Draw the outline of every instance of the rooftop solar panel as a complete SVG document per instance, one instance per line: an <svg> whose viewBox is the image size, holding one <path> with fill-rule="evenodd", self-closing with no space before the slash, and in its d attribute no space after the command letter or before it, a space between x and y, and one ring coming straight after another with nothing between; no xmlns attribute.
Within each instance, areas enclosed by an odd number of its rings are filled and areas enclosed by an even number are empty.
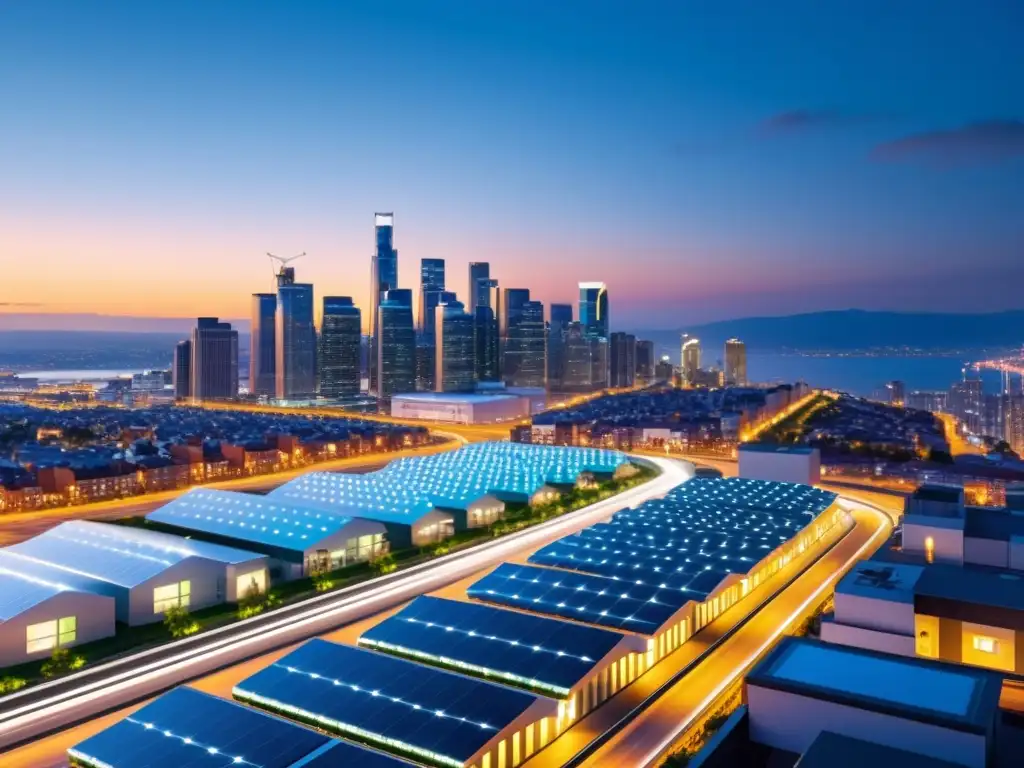
<svg viewBox="0 0 1024 768"><path fill-rule="evenodd" d="M694 599L681 591L637 584L594 575L518 564L505 563L469 587L467 592L471 598L649 636L654 635L688 603Z"/></svg>
<svg viewBox="0 0 1024 768"><path fill-rule="evenodd" d="M70 749L67 754L76 764L98 768L287 768L329 742L329 738L306 728L186 687L180 687L167 693L121 721Z"/></svg>
<svg viewBox="0 0 1024 768"><path fill-rule="evenodd" d="M597 664L625 638L619 633L482 605L425 596L417 598L401 611L370 629L360 637L360 644L438 663L504 683L534 689L546 694L563 697L592 674Z"/></svg>
<svg viewBox="0 0 1024 768"><path fill-rule="evenodd" d="M420 760L460 768L504 729L541 700L536 696L367 650L314 639L236 686L233 693L237 699L284 714L292 718Z"/></svg>
<svg viewBox="0 0 1024 768"><path fill-rule="evenodd" d="M417 765L396 757L358 745L333 739L330 743L295 764L292 768L417 768Z"/></svg>
<svg viewBox="0 0 1024 768"><path fill-rule="evenodd" d="M58 582L33 577L27 574L15 563L11 563L9 558L4 558L0 549L0 623L8 621L29 609L44 602L68 588Z"/></svg>

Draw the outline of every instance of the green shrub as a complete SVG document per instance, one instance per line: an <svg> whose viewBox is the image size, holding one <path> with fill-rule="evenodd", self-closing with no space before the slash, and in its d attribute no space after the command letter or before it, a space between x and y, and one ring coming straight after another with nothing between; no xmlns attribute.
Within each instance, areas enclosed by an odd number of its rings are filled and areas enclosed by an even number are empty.
<svg viewBox="0 0 1024 768"><path fill-rule="evenodd" d="M190 614L187 608L180 606L172 606L165 611L163 623L173 638L183 638L194 634L199 631L200 627L198 623Z"/></svg>
<svg viewBox="0 0 1024 768"><path fill-rule="evenodd" d="M64 675L81 668L85 663L85 658L80 655L71 653L67 648L58 647L54 649L49 660L43 663L41 667L41 673L43 677L48 679L58 677Z"/></svg>
<svg viewBox="0 0 1024 768"><path fill-rule="evenodd" d="M396 571L398 567L393 555L389 553L376 558L371 563L371 569L374 574L379 576L388 574Z"/></svg>
<svg viewBox="0 0 1024 768"><path fill-rule="evenodd" d="M24 687L27 683L26 679L11 676L0 678L0 695L3 695L15 692Z"/></svg>

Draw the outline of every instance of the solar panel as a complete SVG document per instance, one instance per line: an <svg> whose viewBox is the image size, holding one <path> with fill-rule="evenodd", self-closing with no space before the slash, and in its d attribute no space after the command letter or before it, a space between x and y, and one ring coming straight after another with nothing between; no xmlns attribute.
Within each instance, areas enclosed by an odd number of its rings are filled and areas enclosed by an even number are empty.
<svg viewBox="0 0 1024 768"><path fill-rule="evenodd" d="M294 765L293 768L419 768L416 764L358 745L333 739L329 744Z"/></svg>
<svg viewBox="0 0 1024 768"><path fill-rule="evenodd" d="M358 639L361 645L452 667L459 671L565 698L572 689L591 675L597 664L625 638L619 633L482 605L425 596L417 598L404 609L368 630Z"/></svg>
<svg viewBox="0 0 1024 768"><path fill-rule="evenodd" d="M12 563L10 557L3 557L4 552L0 549L0 623L7 621L67 589L68 588L55 580L51 581L33 577L24 573L17 563Z"/></svg>
<svg viewBox="0 0 1024 768"><path fill-rule="evenodd" d="M329 742L329 738L306 728L186 687L180 687L169 692L112 726L68 750L68 756L79 764L101 768L286 768Z"/></svg>
<svg viewBox="0 0 1024 768"><path fill-rule="evenodd" d="M489 602L650 636L654 635L688 603L694 599L681 591L637 584L594 575L523 565L505 563L469 587L467 591L470 597Z"/></svg>
<svg viewBox="0 0 1024 768"><path fill-rule="evenodd" d="M314 639L237 685L233 692L236 698L341 735L356 738L389 751L458 768L541 699L536 696L360 648L351 647Z"/></svg>

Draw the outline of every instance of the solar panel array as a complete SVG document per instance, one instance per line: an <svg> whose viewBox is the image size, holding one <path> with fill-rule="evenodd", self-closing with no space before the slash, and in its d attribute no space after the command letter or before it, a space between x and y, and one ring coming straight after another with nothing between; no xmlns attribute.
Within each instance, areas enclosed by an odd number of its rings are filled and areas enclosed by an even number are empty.
<svg viewBox="0 0 1024 768"><path fill-rule="evenodd" d="M186 687L180 687L161 696L141 709L69 750L69 756L79 763L97 768L119 766L144 766L154 768L287 768L330 742L328 737L301 726Z"/></svg>
<svg viewBox="0 0 1024 768"><path fill-rule="evenodd" d="M451 667L459 671L489 678L501 683L538 690L548 695L567 696L572 688L590 676L596 667L625 637L616 632L465 602L423 596L417 598L404 609L368 630L359 639L360 645Z"/></svg>
<svg viewBox="0 0 1024 768"><path fill-rule="evenodd" d="M459 767L537 702L537 696L367 650L314 639L237 685L233 692L237 699L344 736L348 735L424 761Z"/></svg>

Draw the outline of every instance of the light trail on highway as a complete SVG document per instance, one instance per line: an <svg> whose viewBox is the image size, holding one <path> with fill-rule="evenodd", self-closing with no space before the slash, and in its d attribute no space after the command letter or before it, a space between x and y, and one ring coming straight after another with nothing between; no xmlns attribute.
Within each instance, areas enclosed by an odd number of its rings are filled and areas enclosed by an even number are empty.
<svg viewBox="0 0 1024 768"><path fill-rule="evenodd" d="M658 466L662 473L646 483L585 508L473 548L335 592L313 598L183 640L177 641L6 696L0 706L0 750L13 746L139 700L219 668L316 635L386 609L415 596L443 586L509 558L523 550L535 548L611 516L615 511L661 496L692 476L692 465L681 461L644 457Z"/></svg>

